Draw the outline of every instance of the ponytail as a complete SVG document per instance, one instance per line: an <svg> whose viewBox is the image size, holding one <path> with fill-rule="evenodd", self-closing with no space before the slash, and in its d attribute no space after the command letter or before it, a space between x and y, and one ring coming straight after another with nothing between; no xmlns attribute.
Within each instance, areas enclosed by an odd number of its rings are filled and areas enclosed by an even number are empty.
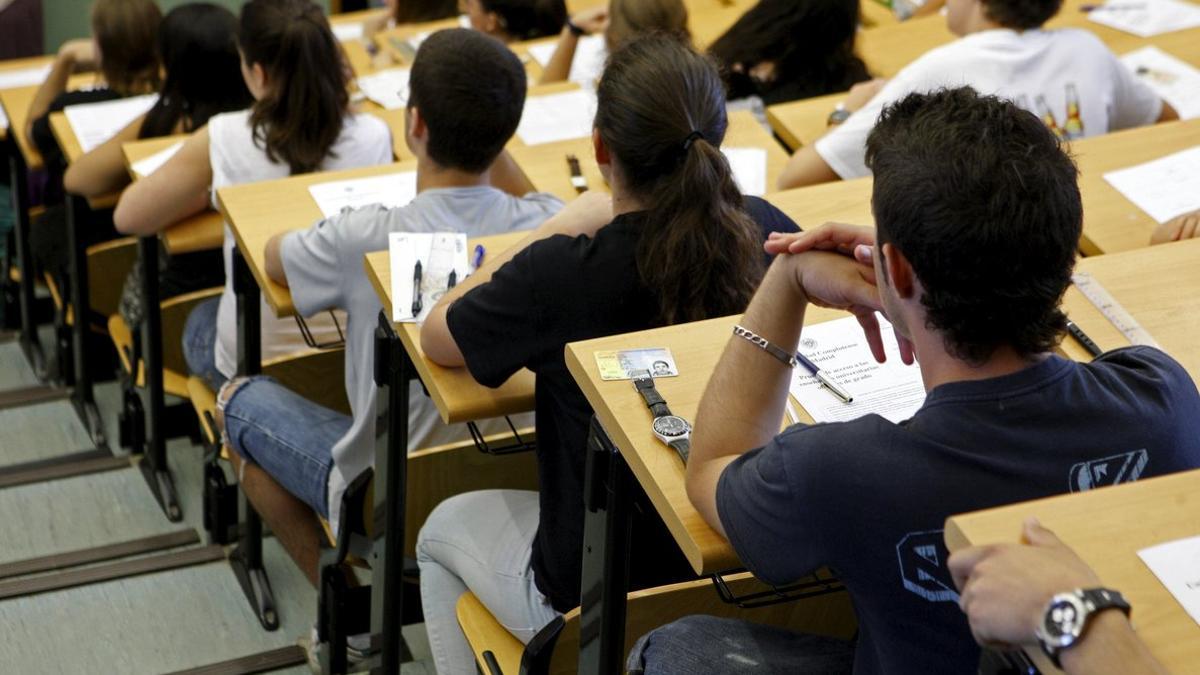
<svg viewBox="0 0 1200 675"><path fill-rule="evenodd" d="M340 49L319 7L308 0L251 0L242 9L238 41L247 64L260 63L267 75L267 92L253 106L250 119L256 144L260 144L269 160L286 162L292 175L315 171L330 155L331 149L340 135L349 104L348 81Z"/></svg>
<svg viewBox="0 0 1200 675"><path fill-rule="evenodd" d="M743 312L764 271L759 228L744 211L743 199L727 160L719 148L727 127L723 86L714 64L677 40L657 33L629 41L613 54L599 86L596 127L630 189L649 209L635 256L640 280L659 297L659 320L666 325Z"/></svg>

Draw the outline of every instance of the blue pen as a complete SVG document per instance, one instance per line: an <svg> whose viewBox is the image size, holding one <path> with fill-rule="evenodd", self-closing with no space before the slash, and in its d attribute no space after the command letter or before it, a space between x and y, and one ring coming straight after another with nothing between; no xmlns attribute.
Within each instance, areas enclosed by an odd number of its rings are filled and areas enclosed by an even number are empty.
<svg viewBox="0 0 1200 675"><path fill-rule="evenodd" d="M853 396L839 385L820 368L801 353L797 351L795 354L796 361L801 365L824 386L836 396L845 403L849 403L853 401Z"/></svg>
<svg viewBox="0 0 1200 675"><path fill-rule="evenodd" d="M474 251L474 255L472 267L477 270L479 268L483 261L486 251L485 247L482 245L476 245Z"/></svg>

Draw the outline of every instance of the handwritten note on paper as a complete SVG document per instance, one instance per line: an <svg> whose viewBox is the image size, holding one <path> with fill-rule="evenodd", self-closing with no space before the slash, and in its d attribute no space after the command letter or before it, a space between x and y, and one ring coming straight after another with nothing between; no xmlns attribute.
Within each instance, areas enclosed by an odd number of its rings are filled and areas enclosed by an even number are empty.
<svg viewBox="0 0 1200 675"><path fill-rule="evenodd" d="M570 70L567 80L591 87L602 74L608 55L605 38L601 35L583 36L578 40ZM549 42L528 47L529 54L544 68L549 64L557 46L557 42Z"/></svg>
<svg viewBox="0 0 1200 675"><path fill-rule="evenodd" d="M530 146L570 139L583 138L591 136L596 107L596 98L594 93L583 89L564 93L528 98L517 132L522 141Z"/></svg>
<svg viewBox="0 0 1200 675"><path fill-rule="evenodd" d="M1200 117L1200 70L1154 46L1148 46L1122 55L1121 61L1163 99L1176 109L1182 119L1189 119Z"/></svg>
<svg viewBox="0 0 1200 675"><path fill-rule="evenodd" d="M1138 555L1193 619L1200 625L1200 536L1167 542L1138 551Z"/></svg>
<svg viewBox="0 0 1200 675"><path fill-rule="evenodd" d="M1104 174L1105 180L1159 223L1163 223L1181 214L1200 208L1200 154L1200 145L1159 159Z"/></svg>
<svg viewBox="0 0 1200 675"><path fill-rule="evenodd" d="M409 204L416 195L416 172L400 172L398 173L310 185L309 191L325 218L333 217L345 209L355 209L374 204L378 204L388 208L395 208Z"/></svg>
<svg viewBox="0 0 1200 675"><path fill-rule="evenodd" d="M330 25L332 32L338 41L343 42L363 39L364 33L364 24L361 22L351 22L347 23L339 23Z"/></svg>
<svg viewBox="0 0 1200 675"><path fill-rule="evenodd" d="M397 232L389 235L389 253L391 269L392 322L423 322L432 308L450 288L450 277L453 270L457 282L463 280L470 271L467 250L467 235L460 233L419 233ZM418 296L420 300L419 311L413 314ZM418 261L420 265L419 280L417 272Z"/></svg>
<svg viewBox="0 0 1200 675"><path fill-rule="evenodd" d="M926 394L918 364L906 365L902 363L891 325L883 317L879 317L888 360L882 365L875 360L857 321L854 316L806 327L802 330L800 351L853 396L852 403L845 403L824 387L802 367L795 368L789 392L817 423L846 421L873 413L896 423L909 419L924 403Z"/></svg>
<svg viewBox="0 0 1200 675"><path fill-rule="evenodd" d="M735 179L743 194L760 197L766 193L767 185L767 150L760 148L723 148L722 151L729 162Z"/></svg>
<svg viewBox="0 0 1200 675"><path fill-rule="evenodd" d="M1180 0L1111 0L1090 11L1088 17L1091 21L1145 38L1157 35L1200 26L1200 7Z"/></svg>
<svg viewBox="0 0 1200 675"><path fill-rule="evenodd" d="M357 78L358 87L370 100L389 110L401 109L406 106L409 89L409 79L410 71L406 69L387 69Z"/></svg>
<svg viewBox="0 0 1200 675"><path fill-rule="evenodd" d="M133 163L131 167L133 171L138 177L145 177L151 175L156 171L178 152L184 143L181 141L175 143L161 151L143 159Z"/></svg>
<svg viewBox="0 0 1200 675"><path fill-rule="evenodd" d="M88 152L107 141L141 115L145 114L157 101L158 95L145 95L106 102L68 106L63 110L83 152Z"/></svg>

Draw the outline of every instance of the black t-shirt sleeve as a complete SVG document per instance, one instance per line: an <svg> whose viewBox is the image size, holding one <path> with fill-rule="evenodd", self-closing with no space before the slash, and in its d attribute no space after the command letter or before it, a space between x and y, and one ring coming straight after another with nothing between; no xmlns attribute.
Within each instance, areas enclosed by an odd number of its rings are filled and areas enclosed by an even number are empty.
<svg viewBox="0 0 1200 675"><path fill-rule="evenodd" d="M787 215L772 204L759 197L745 196L744 207L748 215L758 224L761 229L762 240L766 241L771 232L792 233L801 231L798 225ZM770 264L771 256L764 254L767 264Z"/></svg>

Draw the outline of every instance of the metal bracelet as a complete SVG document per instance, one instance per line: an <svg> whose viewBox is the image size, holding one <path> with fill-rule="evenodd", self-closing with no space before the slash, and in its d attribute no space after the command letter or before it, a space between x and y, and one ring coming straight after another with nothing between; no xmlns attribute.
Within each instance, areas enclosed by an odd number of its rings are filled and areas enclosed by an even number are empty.
<svg viewBox="0 0 1200 675"><path fill-rule="evenodd" d="M733 334L746 340L765 351L772 356L789 367L794 369L798 364L795 356L773 344L764 338L745 328L740 325L733 326Z"/></svg>

